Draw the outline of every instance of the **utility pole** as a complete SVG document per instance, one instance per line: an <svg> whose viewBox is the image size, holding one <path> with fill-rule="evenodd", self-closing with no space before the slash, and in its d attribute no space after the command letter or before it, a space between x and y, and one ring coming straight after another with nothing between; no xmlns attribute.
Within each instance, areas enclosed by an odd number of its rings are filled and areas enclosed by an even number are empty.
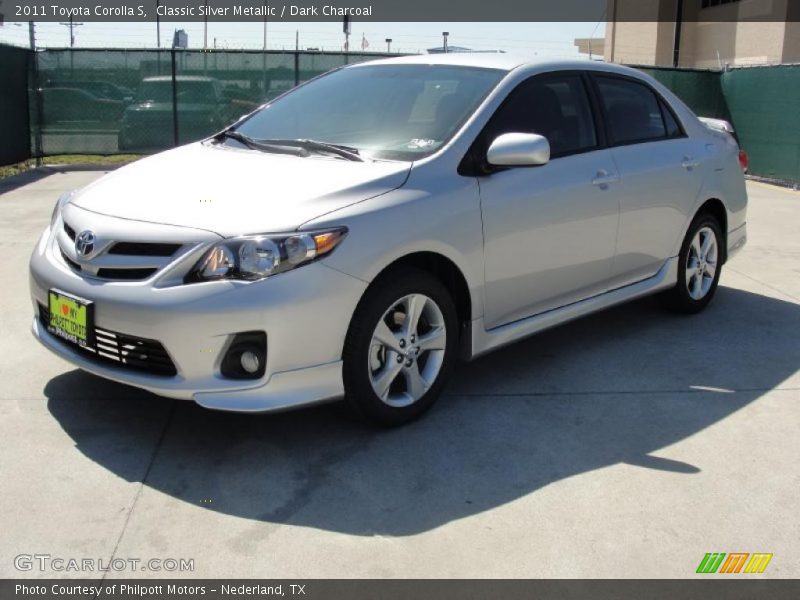
<svg viewBox="0 0 800 600"><path fill-rule="evenodd" d="M33 21L29 21L29 36L30 48L31 50L35 50L35 30L34 23Z"/></svg>
<svg viewBox="0 0 800 600"><path fill-rule="evenodd" d="M262 77L263 99L267 98L268 89L267 72L267 19L266 11L265 11L263 27L263 35L262 58Z"/></svg>
<svg viewBox="0 0 800 600"><path fill-rule="evenodd" d="M444 53L448 53L448 40L449 32L444 32L442 33L443 37L443 51Z"/></svg>
<svg viewBox="0 0 800 600"><path fill-rule="evenodd" d="M158 13L160 4L160 0L156 0L156 18L157 40L157 48L160 48L160 18Z"/></svg>
<svg viewBox="0 0 800 600"><path fill-rule="evenodd" d="M350 48L349 46L349 42L351 30L351 24L349 16L345 16L343 19L343 33L345 34L345 38L344 51L348 53Z"/></svg>
<svg viewBox="0 0 800 600"><path fill-rule="evenodd" d="M203 71L204 75L207 75L208 64L208 41L207 37L208 31L208 22L207 18L208 12L208 0L205 0L204 3L205 8L204 13L204 33L203 50L204 64Z"/></svg>
<svg viewBox="0 0 800 600"><path fill-rule="evenodd" d="M295 79L295 86L299 85L300 78L299 55L299 30L296 30L295 41L294 65Z"/></svg>
<svg viewBox="0 0 800 600"><path fill-rule="evenodd" d="M387 53L391 53L391 48L392 38L386 38L385 40L387 44Z"/></svg>
<svg viewBox="0 0 800 600"><path fill-rule="evenodd" d="M207 42L207 37L208 29L207 27L208 23L207 19L208 9L208 0L205 0L204 5L205 3L204 20L204 35L203 50L207 50L208 47Z"/></svg>
<svg viewBox="0 0 800 600"><path fill-rule="evenodd" d="M69 27L70 33L69 31L70 37L70 48L73 48L75 43L75 35L74 30L75 28L83 25L83 23L74 23L71 15L68 23L60 23L60 25L67 26Z"/></svg>

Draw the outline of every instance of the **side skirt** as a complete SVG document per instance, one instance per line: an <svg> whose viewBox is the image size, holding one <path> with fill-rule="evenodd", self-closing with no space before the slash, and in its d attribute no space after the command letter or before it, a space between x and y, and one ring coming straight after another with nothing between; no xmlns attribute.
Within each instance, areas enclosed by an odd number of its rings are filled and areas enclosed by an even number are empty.
<svg viewBox="0 0 800 600"><path fill-rule="evenodd" d="M645 280L619 288L561 307L488 330L484 329L482 317L470 323L462 338L465 342L462 352L462 357L469 360L533 334L600 310L663 290L667 289L675 285L677 280L678 257L669 258L655 275Z"/></svg>

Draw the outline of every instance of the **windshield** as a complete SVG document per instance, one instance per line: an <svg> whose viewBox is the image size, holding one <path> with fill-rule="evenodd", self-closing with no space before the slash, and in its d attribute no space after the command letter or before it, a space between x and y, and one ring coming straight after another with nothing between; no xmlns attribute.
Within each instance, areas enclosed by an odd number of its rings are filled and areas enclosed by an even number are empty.
<svg viewBox="0 0 800 600"><path fill-rule="evenodd" d="M396 160L415 160L434 152L450 138L503 76L502 70L434 65L376 65L340 69L303 85L260 110L238 126L237 131L255 140L312 140L346 146L357 150L363 156Z"/></svg>

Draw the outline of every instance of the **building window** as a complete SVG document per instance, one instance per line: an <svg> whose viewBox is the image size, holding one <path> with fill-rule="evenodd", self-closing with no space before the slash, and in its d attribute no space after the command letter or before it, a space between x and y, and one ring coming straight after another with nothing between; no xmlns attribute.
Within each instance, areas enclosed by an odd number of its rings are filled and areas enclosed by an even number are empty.
<svg viewBox="0 0 800 600"><path fill-rule="evenodd" d="M737 2L741 0L702 0L701 5L702 8L706 8Z"/></svg>

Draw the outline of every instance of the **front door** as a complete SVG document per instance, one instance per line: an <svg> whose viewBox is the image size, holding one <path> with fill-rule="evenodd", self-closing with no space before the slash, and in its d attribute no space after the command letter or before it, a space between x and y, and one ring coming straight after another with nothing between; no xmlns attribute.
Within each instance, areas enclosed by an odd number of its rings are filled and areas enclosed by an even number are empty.
<svg viewBox="0 0 800 600"><path fill-rule="evenodd" d="M588 298L607 290L615 252L619 213L616 191L618 175L609 150L601 149L587 93L586 80L579 72L541 75L527 80L514 90L492 118L483 135L490 141L502 133L517 132L543 134L551 143L551 161L543 166L505 169L480 178L485 247L485 326L489 329Z"/></svg>

